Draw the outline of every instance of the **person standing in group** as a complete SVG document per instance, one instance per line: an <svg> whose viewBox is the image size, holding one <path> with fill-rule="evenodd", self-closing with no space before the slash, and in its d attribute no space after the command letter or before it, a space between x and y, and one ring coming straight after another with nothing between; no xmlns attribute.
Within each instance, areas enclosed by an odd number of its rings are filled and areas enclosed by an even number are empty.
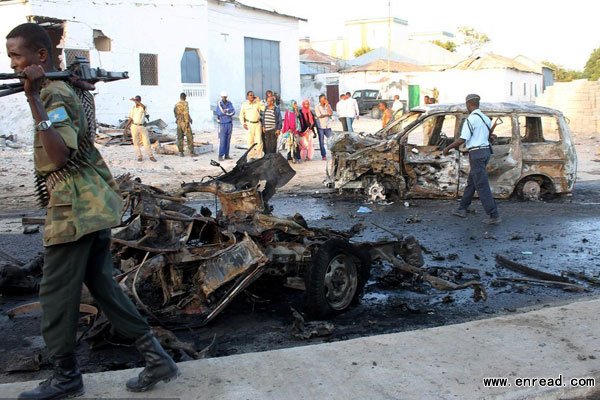
<svg viewBox="0 0 600 400"><path fill-rule="evenodd" d="M285 113L283 119L283 126L281 132L285 141L287 151L287 161L300 162L301 160L299 148L299 133L298 108L296 100L290 100L288 104L288 108Z"/></svg>
<svg viewBox="0 0 600 400"><path fill-rule="evenodd" d="M341 94L343 95L340 95L340 100L337 102L336 107L336 111L338 115L338 119L341 121L343 131L346 132L348 131L347 118L347 99L345 94Z"/></svg>
<svg viewBox="0 0 600 400"><path fill-rule="evenodd" d="M220 93L221 99L217 104L216 111L218 124L219 124L218 132L220 144L219 145L219 161L232 159L229 154L233 122L232 122L235 111L233 104L227 99L227 92L223 91Z"/></svg>
<svg viewBox="0 0 600 400"><path fill-rule="evenodd" d="M249 148L255 145L248 154L249 159L257 159L263 157L263 152L262 129L260 120L261 112L264 111L265 107L259 98L255 96L253 91L247 91L247 100L242 104L239 115L239 120L245 130L248 130L248 146Z"/></svg>
<svg viewBox="0 0 600 400"><path fill-rule="evenodd" d="M277 152L277 139L281 131L282 123L281 113L279 107L275 105L275 97L272 95L267 98L267 105L261 113L261 121L262 127L264 148L265 154L273 154Z"/></svg>
<svg viewBox="0 0 600 400"><path fill-rule="evenodd" d="M466 186L458 208L452 214L462 218L467 218L468 210L476 190L488 217L482 221L487 224L497 224L501 222L496 203L491 191L486 168L491 156L491 147L490 142L494 137L491 119L479 110L480 96L475 94L469 94L466 98L466 105L469 115L463 125L460 138L445 148L442 154L447 155L450 150L455 149L465 144L469 154L470 169Z"/></svg>
<svg viewBox="0 0 600 400"><path fill-rule="evenodd" d="M426 95L424 97L424 104L427 105L431 104L431 100L430 96Z"/></svg>
<svg viewBox="0 0 600 400"><path fill-rule="evenodd" d="M391 110L392 110L392 114L395 115L399 110L403 110L403 105L401 101L400 100L399 95L394 95L394 99Z"/></svg>
<svg viewBox="0 0 600 400"><path fill-rule="evenodd" d="M46 207L46 213L43 240L45 251L39 293L39 301L42 309L41 330L53 368L52 375L33 389L20 394L18 399L38 399L51 400L84 395L85 389L75 354L82 286L85 284L116 332L133 341L147 364L138 376L125 383L127 390L137 392L149 390L159 382L177 378L180 370L152 333L149 325L113 278L114 269L111 252L111 228L120 224L123 204L119 188L101 155L87 132L86 110L71 87L63 81L46 79L45 73L56 71L52 56L52 42L44 28L34 23L27 23L15 27L7 36L6 46L12 69L22 75L23 88L35 125L33 136L34 164L35 173L45 192L39 199Z"/></svg>
<svg viewBox="0 0 600 400"><path fill-rule="evenodd" d="M143 159L140 147L140 142L142 143L150 160L154 162L157 161L153 155L147 130L145 126L145 120L149 119L147 108L141 101L141 96L137 95L129 100L136 102L135 103L128 116L134 149L137 155L137 161L143 161Z"/></svg>
<svg viewBox="0 0 600 400"><path fill-rule="evenodd" d="M350 92L346 92L346 98L347 104L346 102L347 117L346 119L348 127L348 132L353 132L353 122L359 119L360 111L359 113L359 108L357 100L352 97Z"/></svg>
<svg viewBox="0 0 600 400"><path fill-rule="evenodd" d="M332 117L333 113L325 95L321 94L319 97L319 104L315 108L315 113L317 117L317 127L319 142L320 149L322 160L326 160L326 146L325 142L326 138L331 137L332 133L331 125L332 123Z"/></svg>
<svg viewBox="0 0 600 400"><path fill-rule="evenodd" d="M384 101L380 101L378 107L382 115L382 128L383 128L391 121L392 115L391 111L388 107L386 102Z"/></svg>
<svg viewBox="0 0 600 400"><path fill-rule="evenodd" d="M192 128L191 130L192 119L189 112L189 106L186 100L187 97L185 93L180 93L180 101L175 104L174 111L177 127L177 146L179 151L179 155L183 158L184 154L183 148L184 134L186 139L188 149L190 156L195 157L193 137Z"/></svg>
<svg viewBox="0 0 600 400"><path fill-rule="evenodd" d="M310 101L307 99L302 102L302 109L297 110L297 114L300 127L298 128L300 139L299 137L300 153L301 159L307 161L312 160L314 153L313 140L316 136L315 128L316 126L316 118L310 107Z"/></svg>

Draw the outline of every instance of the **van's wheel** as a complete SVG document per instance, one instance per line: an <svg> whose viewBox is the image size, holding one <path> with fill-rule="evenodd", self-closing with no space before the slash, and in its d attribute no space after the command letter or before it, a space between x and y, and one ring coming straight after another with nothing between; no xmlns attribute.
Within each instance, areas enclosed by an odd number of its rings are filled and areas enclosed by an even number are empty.
<svg viewBox="0 0 600 400"><path fill-rule="evenodd" d="M381 119L382 115L382 114L378 106L374 106L371 110L370 114L373 119Z"/></svg>
<svg viewBox="0 0 600 400"><path fill-rule="evenodd" d="M331 239L321 245L314 255L311 267L307 274L306 281L306 297L305 312L310 318L322 319L332 315L342 313L353 304L358 302L362 296L364 287L370 275L371 260L369 252L352 245L345 240L337 239Z"/></svg>
<svg viewBox="0 0 600 400"><path fill-rule="evenodd" d="M546 178L539 176L525 178L521 181L520 181L516 189L516 193L520 199L528 201L536 201L551 198L554 192L553 191L552 183Z"/></svg>

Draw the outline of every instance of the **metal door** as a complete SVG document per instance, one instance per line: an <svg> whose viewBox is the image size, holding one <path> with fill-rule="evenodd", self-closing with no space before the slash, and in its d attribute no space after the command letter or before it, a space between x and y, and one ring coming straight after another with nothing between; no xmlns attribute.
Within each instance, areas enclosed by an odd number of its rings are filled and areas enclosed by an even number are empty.
<svg viewBox="0 0 600 400"><path fill-rule="evenodd" d="M326 93L327 99L332 108L336 105L339 100L339 86L337 85L327 85L326 88Z"/></svg>
<svg viewBox="0 0 600 400"><path fill-rule="evenodd" d="M281 94L280 76L280 55L279 42L267 40L246 37L244 38L245 52L244 56L245 62L245 80L246 92L251 90L262 99L266 90L271 90L277 93Z"/></svg>

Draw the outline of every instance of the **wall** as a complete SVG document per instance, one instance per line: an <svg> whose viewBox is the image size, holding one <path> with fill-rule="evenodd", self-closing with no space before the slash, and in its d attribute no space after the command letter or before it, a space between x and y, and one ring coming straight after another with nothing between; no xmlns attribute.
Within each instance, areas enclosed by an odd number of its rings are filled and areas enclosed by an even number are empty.
<svg viewBox="0 0 600 400"><path fill-rule="evenodd" d="M380 90L382 98L387 99L391 99L395 94L399 95L401 100L408 100L408 83L412 78L411 73L403 73L391 72L388 80L387 72L370 71L358 72L344 73L340 74L340 91L346 92L349 91L353 93L355 90L366 89Z"/></svg>
<svg viewBox="0 0 600 400"><path fill-rule="evenodd" d="M463 102L468 93L478 93L484 102L535 102L535 92L534 88L537 83L538 95L541 94L542 82L542 75L505 69L485 69L476 71L462 70L451 70L431 72L423 72L415 73L410 83L420 85L427 90L436 87L439 91L439 102L446 103ZM527 94L523 93L523 83L527 83ZM510 82L513 82L513 95L510 94Z"/></svg>
<svg viewBox="0 0 600 400"><path fill-rule="evenodd" d="M570 82L555 82L554 85L546 88L546 92L536 100L536 104L560 110L569 120L570 127L573 132L589 134L600 134L600 81L577 80Z"/></svg>
<svg viewBox="0 0 600 400"><path fill-rule="evenodd" d="M212 0L208 1L208 38L210 45L208 54L212 71L217 71L209 76L211 107L215 107L221 91L226 90L237 111L245 98L244 36L280 42L281 98L285 100L291 98L300 99L300 82L299 45L298 41L299 27L298 20L234 6L233 4L224 4ZM265 93L255 93L262 98Z"/></svg>
<svg viewBox="0 0 600 400"><path fill-rule="evenodd" d="M373 49L381 47L388 48L388 27L390 27L387 17L382 19L359 21L347 21L345 27L345 48L344 59L350 59L354 58L354 52L363 46L367 46ZM408 28L406 23L400 22L392 19L391 26L391 38L392 42L399 40L404 40L408 38Z"/></svg>
<svg viewBox="0 0 600 400"><path fill-rule="evenodd" d="M22 94L16 94L10 96L0 97L0 135L15 135L17 140L21 142L32 143L33 135L33 120L30 115L29 107L25 98ZM0 3L0 39L3 45L0 45L0 72L5 73L10 73L14 72L10 68L10 61L7 55L4 39L10 31L17 25L22 22L26 22L26 16L30 14L30 8L28 4L17 1Z"/></svg>
<svg viewBox="0 0 600 400"><path fill-rule="evenodd" d="M324 74L310 75L301 75L301 97L295 98L299 103L307 98L310 102L312 106L318 104L318 99L321 94L327 94L327 85L330 84L339 86L340 74L338 73L322 73ZM332 106L335 112L335 104L332 104ZM342 92L342 88L340 85L340 95Z"/></svg>

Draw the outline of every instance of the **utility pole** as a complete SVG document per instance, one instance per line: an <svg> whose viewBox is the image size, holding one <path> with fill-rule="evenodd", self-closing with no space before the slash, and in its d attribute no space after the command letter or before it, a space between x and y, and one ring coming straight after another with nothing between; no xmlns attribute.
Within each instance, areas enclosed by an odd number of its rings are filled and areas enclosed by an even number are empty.
<svg viewBox="0 0 600 400"><path fill-rule="evenodd" d="M392 80L391 79L390 67L391 47L391 0L388 0L388 35L387 56L387 71L388 81Z"/></svg>

